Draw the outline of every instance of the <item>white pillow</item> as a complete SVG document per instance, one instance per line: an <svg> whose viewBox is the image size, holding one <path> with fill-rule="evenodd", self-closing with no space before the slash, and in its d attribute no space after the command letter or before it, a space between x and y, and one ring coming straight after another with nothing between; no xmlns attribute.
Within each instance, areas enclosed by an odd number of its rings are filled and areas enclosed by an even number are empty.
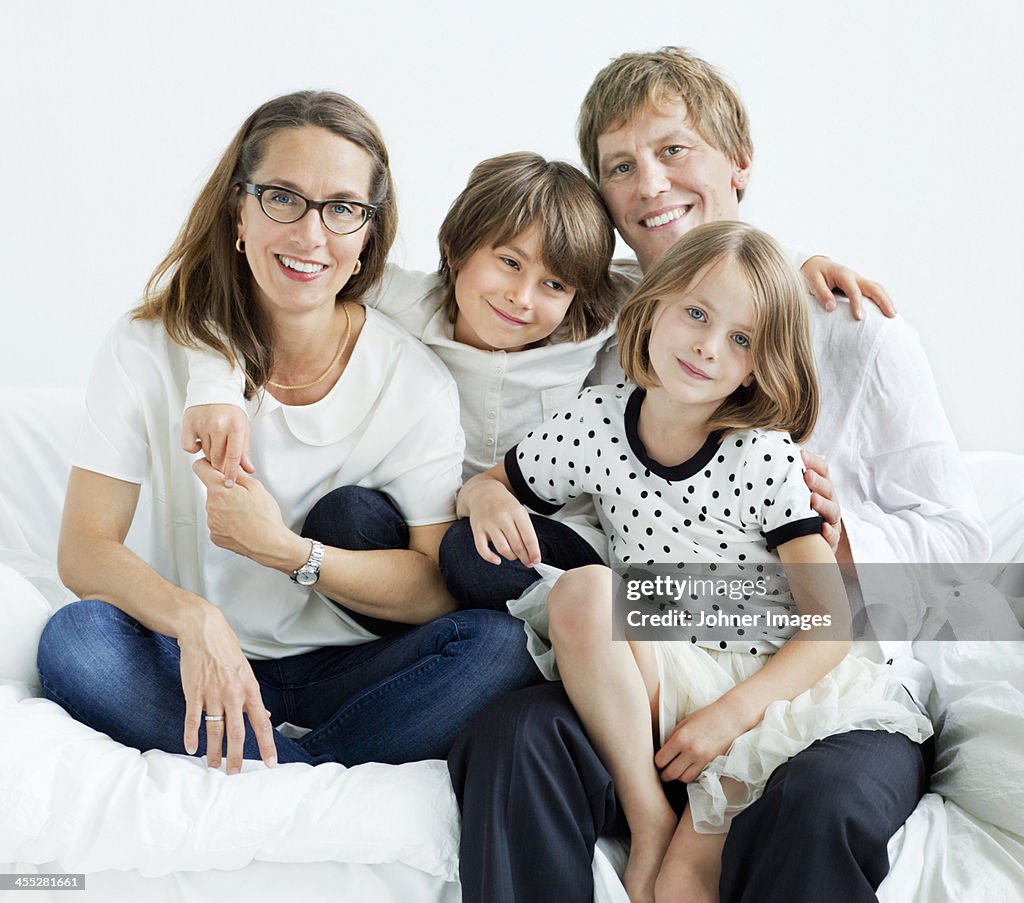
<svg viewBox="0 0 1024 903"><path fill-rule="evenodd" d="M50 606L38 590L18 572L0 562L0 680L18 681L36 687L40 686L36 663L40 635L50 615Z"/></svg>

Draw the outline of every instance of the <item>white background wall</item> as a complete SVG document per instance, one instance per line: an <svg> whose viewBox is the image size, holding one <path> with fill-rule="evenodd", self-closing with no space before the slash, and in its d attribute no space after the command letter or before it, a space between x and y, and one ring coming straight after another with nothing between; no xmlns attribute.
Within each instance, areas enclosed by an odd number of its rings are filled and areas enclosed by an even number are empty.
<svg viewBox="0 0 1024 903"><path fill-rule="evenodd" d="M245 115L270 96L305 87L338 89L360 101L379 121L393 154L403 221L394 260L424 270L436 265L435 228L475 162L493 154L522 148L577 161L573 126L579 103L596 71L619 52L675 43L690 47L725 70L738 85L752 116L756 153L753 185L744 204L745 215L790 245L824 251L884 283L922 336L961 446L1024 452L1024 270L1015 208L1024 188L1024 74L1019 63L1024 7L1020 0L963 3L944 0L837 0L572 3L561 0L521 0L492 5L445 2L253 2L233 4L179 0L173 4L41 1L0 6L0 386L84 384L95 347L115 317L138 301L143 284L173 238L203 179Z"/></svg>

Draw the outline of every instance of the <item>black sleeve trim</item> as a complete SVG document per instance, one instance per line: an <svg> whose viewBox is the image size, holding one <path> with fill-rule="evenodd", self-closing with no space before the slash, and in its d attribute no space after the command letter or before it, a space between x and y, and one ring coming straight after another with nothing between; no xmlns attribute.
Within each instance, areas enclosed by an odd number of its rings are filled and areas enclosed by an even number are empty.
<svg viewBox="0 0 1024 903"><path fill-rule="evenodd" d="M529 486L520 469L517 457L518 446L513 446L506 454L504 460L506 474L512 487L512 491L520 502L540 514L551 515L562 509L563 504L556 504L538 497Z"/></svg>
<svg viewBox="0 0 1024 903"><path fill-rule="evenodd" d="M773 552L780 545L797 538L804 536L817 534L821 532L823 522L821 517L815 516L788 523L764 534L768 551Z"/></svg>

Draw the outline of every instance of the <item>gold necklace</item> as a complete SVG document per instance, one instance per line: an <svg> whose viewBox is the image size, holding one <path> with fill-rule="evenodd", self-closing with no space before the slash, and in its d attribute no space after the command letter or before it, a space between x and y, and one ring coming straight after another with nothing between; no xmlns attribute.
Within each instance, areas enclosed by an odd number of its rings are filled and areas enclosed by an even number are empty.
<svg viewBox="0 0 1024 903"><path fill-rule="evenodd" d="M305 384L297 385L285 385L268 379L269 386L282 390L300 390L312 387L323 381L334 369L340 361L347 346L351 331L351 318L346 303L342 306L346 317L346 328L335 357L324 372L314 380Z"/></svg>

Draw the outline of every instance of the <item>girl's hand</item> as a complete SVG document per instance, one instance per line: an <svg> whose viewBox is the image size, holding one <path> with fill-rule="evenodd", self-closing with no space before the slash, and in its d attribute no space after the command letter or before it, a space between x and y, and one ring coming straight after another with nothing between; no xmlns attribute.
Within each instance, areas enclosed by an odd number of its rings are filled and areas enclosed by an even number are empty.
<svg viewBox="0 0 1024 903"><path fill-rule="evenodd" d="M257 741L261 757L269 768L277 764L277 755L269 713L264 707L258 683L234 633L218 610L214 609L194 631L177 639L181 650L180 671L186 706L184 729L184 748L192 756L198 749L199 729L206 715L222 715L224 720L206 721L207 753L208 767L220 768L225 733L227 738L227 773L234 774L241 770L245 734L243 714L247 715Z"/></svg>
<svg viewBox="0 0 1024 903"><path fill-rule="evenodd" d="M695 781L706 766L717 757L726 753L735 739L751 727L740 706L727 695L709 705L694 712L680 721L667 741L655 755L654 762L661 773L661 780L665 782L678 780L687 783Z"/></svg>
<svg viewBox="0 0 1024 903"><path fill-rule="evenodd" d="M498 566L502 557L508 560L518 560L528 567L533 567L541 562L539 544L529 514L525 508L506 487L496 480L487 480L472 486L472 499L469 503L469 518L476 549L483 559Z"/></svg>
<svg viewBox="0 0 1024 903"><path fill-rule="evenodd" d="M309 541L298 536L285 525L277 502L260 482L244 473L239 475L237 484L229 488L223 485L220 477L209 460L202 458L193 462L193 470L207 488L206 511L211 540L215 545L249 558L265 566L290 572L305 562L309 551Z"/></svg>
<svg viewBox="0 0 1024 903"><path fill-rule="evenodd" d="M251 462L249 444L250 424L245 411L234 404L208 404L190 407L186 409L182 427L181 446L183 450L193 454L201 449L216 470L223 474L223 485L229 488L233 486L238 478L239 468L252 475L255 470Z"/></svg>
<svg viewBox="0 0 1024 903"><path fill-rule="evenodd" d="M826 311L834 311L838 305L831 290L838 289L848 298L852 315L857 321L861 319L865 296L871 299L886 317L894 317L896 313L895 307L884 288L879 283L866 279L853 270L835 262L827 257L819 255L810 258L801 265L801 272L810 288Z"/></svg>

